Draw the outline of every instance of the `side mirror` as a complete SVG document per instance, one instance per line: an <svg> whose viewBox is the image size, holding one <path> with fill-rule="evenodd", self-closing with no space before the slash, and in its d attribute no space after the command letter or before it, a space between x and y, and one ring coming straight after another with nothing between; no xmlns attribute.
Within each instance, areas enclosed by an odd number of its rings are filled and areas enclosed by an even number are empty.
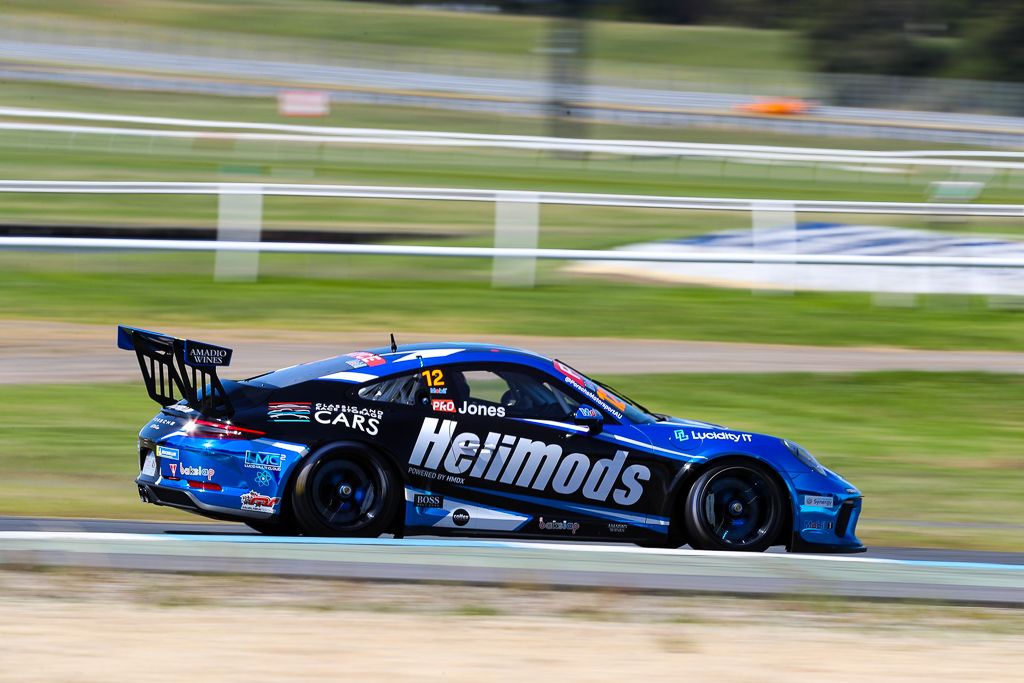
<svg viewBox="0 0 1024 683"><path fill-rule="evenodd" d="M575 412L573 418L575 424L581 426L585 426L591 434L596 434L600 432L603 426L603 417L598 410L586 404L579 406Z"/></svg>

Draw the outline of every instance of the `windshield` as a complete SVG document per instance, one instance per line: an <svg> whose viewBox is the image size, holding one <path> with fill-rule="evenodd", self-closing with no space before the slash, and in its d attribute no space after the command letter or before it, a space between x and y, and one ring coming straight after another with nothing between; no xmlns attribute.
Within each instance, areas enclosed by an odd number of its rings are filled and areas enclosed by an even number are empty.
<svg viewBox="0 0 1024 683"><path fill-rule="evenodd" d="M589 378L562 362L554 360L554 367L560 374L564 376L567 383L595 403L601 408L618 419L626 418L633 423L646 424L655 422L659 419L641 405L603 383Z"/></svg>

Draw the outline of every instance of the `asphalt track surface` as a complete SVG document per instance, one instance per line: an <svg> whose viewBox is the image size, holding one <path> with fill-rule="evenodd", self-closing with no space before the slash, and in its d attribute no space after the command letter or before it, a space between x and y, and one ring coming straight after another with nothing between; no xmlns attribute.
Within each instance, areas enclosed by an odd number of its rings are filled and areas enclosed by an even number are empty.
<svg viewBox="0 0 1024 683"><path fill-rule="evenodd" d="M524 348L555 358L559 358L591 374L820 372L837 373L903 370L924 371L1024 373L1024 352L942 351L886 348L853 348L605 338L565 338L497 335L478 340ZM139 381L139 369L130 354L115 348L115 327L42 321L0 320L0 384L52 384ZM320 333L280 330L212 330L177 326L159 331L232 347L236 351L227 378L243 377L361 349L385 346L388 340L381 335L342 332ZM441 336L395 331L399 343L442 341Z"/></svg>
<svg viewBox="0 0 1024 683"><path fill-rule="evenodd" d="M422 538L340 539L267 537L249 532L242 525L6 517L0 519L0 567L77 567L141 571L252 574L386 581L415 581L572 588L713 593L741 595L793 595L896 600L909 599L971 604L1024 606L1024 553L990 553L920 549L881 548L854 556L724 553L683 550L644 549L624 544L502 541Z"/></svg>
<svg viewBox="0 0 1024 683"><path fill-rule="evenodd" d="M389 104L411 104L468 110L485 110L522 115L545 115L552 86L544 80L474 75L460 75L426 72L413 67L385 68L276 61L251 55L247 58L198 55L112 47L7 40L0 42L0 60L7 65L2 70L5 79L38 80L126 88L204 92L240 96L272 96L283 87L317 87L332 90L335 98ZM756 100L754 96L594 84L586 88L583 107L588 114L600 119L664 125L673 121L699 124L701 116L715 115L720 123L795 132L812 124L818 133L958 142L969 144L1021 144L1024 119L987 115L827 106L816 107L812 121L742 116L723 117L739 106ZM151 73L109 73L109 69L126 69ZM63 65L55 70L44 65ZM26 70L22 65L37 65Z"/></svg>

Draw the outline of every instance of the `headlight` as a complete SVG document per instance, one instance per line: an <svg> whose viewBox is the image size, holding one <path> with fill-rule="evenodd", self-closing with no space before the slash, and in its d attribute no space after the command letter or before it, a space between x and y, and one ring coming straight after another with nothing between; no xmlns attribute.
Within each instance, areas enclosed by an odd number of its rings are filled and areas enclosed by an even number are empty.
<svg viewBox="0 0 1024 683"><path fill-rule="evenodd" d="M783 440L784 444L799 461L810 469L820 474L824 475L828 473L823 466L806 449L799 445L788 440Z"/></svg>

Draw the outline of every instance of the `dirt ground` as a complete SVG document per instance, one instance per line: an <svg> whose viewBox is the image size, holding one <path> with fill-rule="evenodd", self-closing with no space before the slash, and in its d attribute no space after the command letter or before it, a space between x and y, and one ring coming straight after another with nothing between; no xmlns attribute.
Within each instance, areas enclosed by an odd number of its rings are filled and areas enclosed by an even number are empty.
<svg viewBox="0 0 1024 683"><path fill-rule="evenodd" d="M330 581L72 571L1 571L0 584L0 681L13 682L193 681L197 683L265 680L292 681L554 681L799 681L1020 681L1024 670L1024 610L811 600L776 600L681 596L648 596L619 593L432 585L373 584Z"/></svg>
<svg viewBox="0 0 1024 683"><path fill-rule="evenodd" d="M488 342L530 349L550 357L570 358L573 364L592 373L621 374L680 372L685 373L714 372L736 373L763 372L769 367L774 372L856 372L892 370L1024 372L1024 352L936 351L887 348L836 348L784 345L658 340L535 337L498 335L489 337ZM138 368L129 356L115 348L115 327L44 321L0 320L0 384L138 381ZM388 340L380 334L244 329L214 330L177 327L169 332L236 348L229 377L249 376L275 368L337 355L355 349L385 346ZM395 335L401 342L431 341L431 335L399 333Z"/></svg>

